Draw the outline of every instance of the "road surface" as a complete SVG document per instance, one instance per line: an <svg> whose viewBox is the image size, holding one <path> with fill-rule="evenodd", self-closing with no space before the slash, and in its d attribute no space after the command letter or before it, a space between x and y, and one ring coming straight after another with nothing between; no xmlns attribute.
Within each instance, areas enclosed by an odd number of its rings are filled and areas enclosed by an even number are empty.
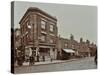
<svg viewBox="0 0 100 75"><path fill-rule="evenodd" d="M38 65L30 66L16 67L15 69L15 73L28 73L41 72L47 72L58 71L62 71L75 70L79 70L92 69L96 69L97 67L94 62L94 58L93 57L89 57L87 58L77 59L77 60L66 62L56 64L52 64Z"/></svg>

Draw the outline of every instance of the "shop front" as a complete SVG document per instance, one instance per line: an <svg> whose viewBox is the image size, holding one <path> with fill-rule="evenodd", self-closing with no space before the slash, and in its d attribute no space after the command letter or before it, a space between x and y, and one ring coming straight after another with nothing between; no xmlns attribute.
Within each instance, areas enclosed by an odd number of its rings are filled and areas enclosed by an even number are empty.
<svg viewBox="0 0 100 75"><path fill-rule="evenodd" d="M67 60L72 58L75 57L75 51L71 49L62 49L62 60Z"/></svg>
<svg viewBox="0 0 100 75"><path fill-rule="evenodd" d="M55 47L47 46L39 46L37 47L25 47L25 61L28 62L30 61L30 58L31 56L34 57L35 62L41 62L44 61L42 62L47 61L51 61L51 58L53 60L57 59L57 49L53 48Z"/></svg>
<svg viewBox="0 0 100 75"><path fill-rule="evenodd" d="M57 50L55 48L51 47L43 46L39 46L39 50L35 52L37 52L36 56L37 55L39 57L39 61L50 61L52 58L52 60L56 59L57 54Z"/></svg>

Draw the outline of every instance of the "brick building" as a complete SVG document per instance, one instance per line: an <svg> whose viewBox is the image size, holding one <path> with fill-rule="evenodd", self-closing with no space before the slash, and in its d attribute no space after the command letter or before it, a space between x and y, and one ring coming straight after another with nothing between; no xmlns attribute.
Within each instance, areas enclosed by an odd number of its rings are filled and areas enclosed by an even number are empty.
<svg viewBox="0 0 100 75"><path fill-rule="evenodd" d="M22 18L19 23L20 24L21 36L21 44L24 49L23 48L25 55L25 59L28 56L35 56L36 59L36 56L40 56L40 61L43 55L47 61L49 58L56 59L57 54L57 50L56 45L58 31L57 26L57 19L54 17L39 9L40 8L30 7L26 12Z"/></svg>
<svg viewBox="0 0 100 75"><path fill-rule="evenodd" d="M63 56L64 53L64 56L68 57L66 56L69 52L69 56L72 57L74 55L75 56L83 57L94 56L96 51L96 47L97 48L95 44L91 43L90 42L89 40L83 41L83 37L82 39L81 37L79 42L75 40L73 35L71 33L70 39L64 38L59 36L58 38L57 45L58 51L60 52L60 56ZM72 56L70 56L71 54ZM69 51L68 52L68 50L69 50Z"/></svg>
<svg viewBox="0 0 100 75"><path fill-rule="evenodd" d="M15 54L15 58L19 57L19 51L21 54L21 48L20 50L21 44L21 39L20 35L21 37L20 30L21 29L17 28L14 30L14 46Z"/></svg>
<svg viewBox="0 0 100 75"><path fill-rule="evenodd" d="M97 49L96 43L95 45L93 42L89 45L90 53L90 55L93 56L95 56Z"/></svg>
<svg viewBox="0 0 100 75"><path fill-rule="evenodd" d="M21 41L20 37L21 39L20 35L21 37L20 30L18 27L17 29L15 29L14 33L14 37L15 43L14 41L15 45L14 43L15 47L15 49L19 48L21 45Z"/></svg>
<svg viewBox="0 0 100 75"><path fill-rule="evenodd" d="M62 58L66 56L66 58L68 54L68 57L71 57L76 54L77 50L77 47L78 43L75 39L74 41L74 37L71 33L70 39L64 38L59 36L58 39L59 39L57 45L58 43L58 50L60 53L60 55Z"/></svg>
<svg viewBox="0 0 100 75"><path fill-rule="evenodd" d="M21 35L20 28L16 28L14 31L14 65L16 66L18 64L18 60L19 58L23 58L24 56L24 54L21 48Z"/></svg>
<svg viewBox="0 0 100 75"><path fill-rule="evenodd" d="M77 55L83 57L84 57L90 56L90 51L89 47L90 43L87 39L87 41L83 41L83 38L80 38L80 42L78 44Z"/></svg>
<svg viewBox="0 0 100 75"><path fill-rule="evenodd" d="M21 45L22 48L20 49L23 51L20 51L24 54L24 58L25 60L27 59L31 56L34 56L35 57L35 61L38 61L37 58L38 55L40 59L39 60L41 61L43 57L44 56L46 60L50 60L51 58L54 59L60 59L60 58L62 55L62 51L63 49L70 50L72 51L68 51L69 53L72 52L72 55L74 52L74 55L79 56L90 56L95 54L96 48L97 48L95 44L91 44L89 40L83 41L82 37L81 39L80 37L80 42L79 42L75 40L73 35L71 33L70 39L65 38L58 36L57 19L54 17L43 11L38 8L32 7L30 7L25 13L21 19L19 23L20 25L20 30L17 31L20 31L20 40L16 40L16 43L21 43L19 44L18 45ZM17 44L15 45L17 46Z"/></svg>

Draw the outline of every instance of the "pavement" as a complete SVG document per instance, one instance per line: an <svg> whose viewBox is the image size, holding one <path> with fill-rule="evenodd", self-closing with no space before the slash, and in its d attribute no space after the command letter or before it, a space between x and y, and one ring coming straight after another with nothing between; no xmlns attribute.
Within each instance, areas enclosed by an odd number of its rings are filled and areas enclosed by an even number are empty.
<svg viewBox="0 0 100 75"><path fill-rule="evenodd" d="M33 65L42 65L49 64L53 64L64 63L65 62L77 60L78 59L72 59L68 60L53 60L52 62L50 61L41 62L37 62Z"/></svg>
<svg viewBox="0 0 100 75"><path fill-rule="evenodd" d="M74 61L79 59L78 57L77 59L73 58L75 59L63 60L52 60L52 63L50 60L46 61L42 62L44 61L39 62L35 62L35 64L33 65L29 65L29 62L25 62L24 61L23 66L30 66L41 65L54 64L56 64L61 63ZM16 63L15 66L15 67L19 67Z"/></svg>

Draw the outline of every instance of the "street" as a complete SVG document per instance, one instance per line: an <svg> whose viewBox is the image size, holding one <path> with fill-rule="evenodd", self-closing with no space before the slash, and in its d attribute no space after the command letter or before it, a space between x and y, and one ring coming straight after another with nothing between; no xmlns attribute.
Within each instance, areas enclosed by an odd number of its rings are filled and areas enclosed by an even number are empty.
<svg viewBox="0 0 100 75"><path fill-rule="evenodd" d="M94 62L94 57L87 57L89 58L76 59L78 60L71 61L67 61L62 63L52 64L38 65L30 66L16 67L15 69L15 73L28 73L41 72L47 72L58 71L62 71L75 70L79 70L92 69L96 69L97 67Z"/></svg>

